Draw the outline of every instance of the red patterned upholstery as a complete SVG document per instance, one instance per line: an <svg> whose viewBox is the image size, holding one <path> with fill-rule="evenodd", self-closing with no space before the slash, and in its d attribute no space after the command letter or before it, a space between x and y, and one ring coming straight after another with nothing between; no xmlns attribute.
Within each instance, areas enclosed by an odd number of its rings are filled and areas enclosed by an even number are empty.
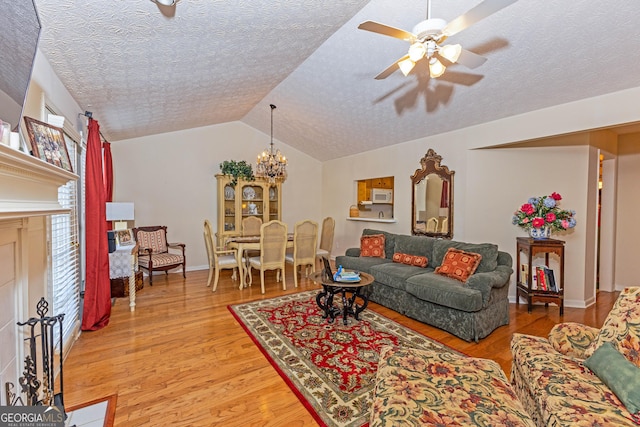
<svg viewBox="0 0 640 427"><path fill-rule="evenodd" d="M149 282L152 286L153 275L153 271L165 271L168 275L168 270L182 266L183 276L186 279L186 266L185 245L182 243L167 243L166 237L167 231L167 226L149 226L147 227L139 227L133 229L133 233L139 248L138 263L139 267L149 272ZM170 253L170 249L178 251Z"/></svg>
<svg viewBox="0 0 640 427"><path fill-rule="evenodd" d="M137 242L141 247L153 249L153 253L163 253L168 251L166 240L166 230L158 230L153 232L144 232L140 231L137 235Z"/></svg>

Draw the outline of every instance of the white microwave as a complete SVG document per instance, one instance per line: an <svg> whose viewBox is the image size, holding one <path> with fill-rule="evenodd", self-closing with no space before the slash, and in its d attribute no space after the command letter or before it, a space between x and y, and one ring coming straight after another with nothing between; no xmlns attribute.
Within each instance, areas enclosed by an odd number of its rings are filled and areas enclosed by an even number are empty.
<svg viewBox="0 0 640 427"><path fill-rule="evenodd" d="M371 191L371 199L372 203L393 203L393 190L389 189L385 189L373 188Z"/></svg>

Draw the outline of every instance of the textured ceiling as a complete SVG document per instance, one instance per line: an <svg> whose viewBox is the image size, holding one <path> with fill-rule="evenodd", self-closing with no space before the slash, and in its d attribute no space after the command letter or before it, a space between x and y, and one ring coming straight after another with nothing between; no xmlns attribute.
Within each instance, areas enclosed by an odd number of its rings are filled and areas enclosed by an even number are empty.
<svg viewBox="0 0 640 427"><path fill-rule="evenodd" d="M440 79L432 79L418 68L407 78L398 72L379 82L372 78L407 52L407 42L356 29L360 21L373 20L410 31L426 14L426 0L299 0L180 0L174 9L159 6L149 0L36 0L43 28L39 46L67 88L84 109L91 110L100 122L103 134L112 141L238 120L269 134L270 102L279 106L274 115L274 137L318 159L332 159L525 112L640 85L640 24L640 2L625 0L594 1L586 0L521 0L448 39L488 58L486 63L473 71L454 65ZM432 0L432 16L450 21L478 4L480 0Z"/></svg>

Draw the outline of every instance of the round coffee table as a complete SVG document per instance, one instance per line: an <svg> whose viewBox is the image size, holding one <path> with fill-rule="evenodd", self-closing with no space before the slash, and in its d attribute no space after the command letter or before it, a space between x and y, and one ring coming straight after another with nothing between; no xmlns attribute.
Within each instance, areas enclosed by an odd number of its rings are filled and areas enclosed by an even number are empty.
<svg viewBox="0 0 640 427"><path fill-rule="evenodd" d="M360 293L361 289L371 284L375 279L369 274L361 272L360 275L361 280L358 282L335 282L325 275L323 270L312 274L309 278L315 282L321 284L323 288L317 296L316 301L318 305L324 312L323 318L328 318L329 323L332 323L341 313L343 317L343 324L347 326L349 314L357 320L359 320L358 315L368 306L368 297ZM337 294L342 298L342 308L333 304L333 298ZM358 304L356 300L358 298L362 299L362 304Z"/></svg>

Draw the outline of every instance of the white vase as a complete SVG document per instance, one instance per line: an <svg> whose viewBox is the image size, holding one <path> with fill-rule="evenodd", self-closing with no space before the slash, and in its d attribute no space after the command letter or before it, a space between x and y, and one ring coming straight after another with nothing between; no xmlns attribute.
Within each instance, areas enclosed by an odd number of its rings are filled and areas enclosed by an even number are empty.
<svg viewBox="0 0 640 427"><path fill-rule="evenodd" d="M546 227L536 228L530 228L529 231L530 237L536 240L547 239L551 237L551 227L545 226Z"/></svg>

